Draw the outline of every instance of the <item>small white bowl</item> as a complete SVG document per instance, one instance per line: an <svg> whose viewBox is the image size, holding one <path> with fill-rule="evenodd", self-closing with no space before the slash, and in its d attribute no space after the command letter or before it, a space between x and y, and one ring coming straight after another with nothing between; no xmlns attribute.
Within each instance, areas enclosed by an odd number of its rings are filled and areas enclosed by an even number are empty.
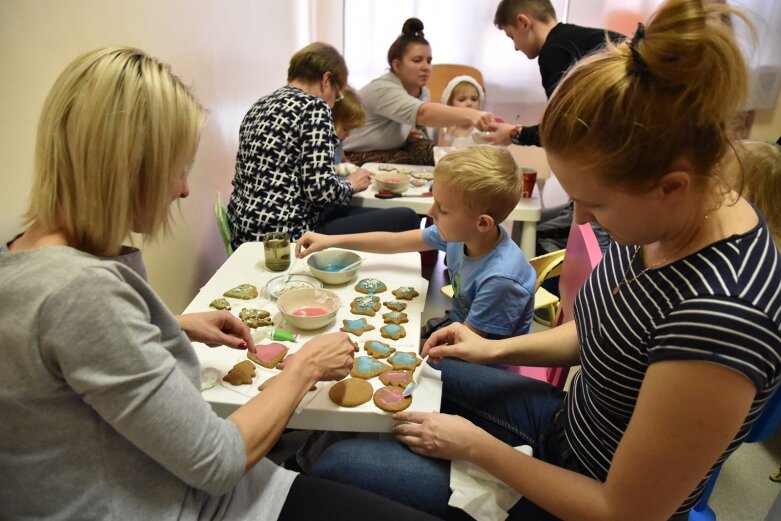
<svg viewBox="0 0 781 521"><path fill-rule="evenodd" d="M341 305L339 298L335 293L329 290L317 288L288 290L277 299L277 307L285 322L294 328L305 330L312 330L324 328L334 321L336 315Z"/></svg>
<svg viewBox="0 0 781 521"><path fill-rule="evenodd" d="M321 281L311 275L303 274L292 274L286 282L284 280L287 275L283 274L269 280L265 287L269 298L276 299L286 292L297 289L308 288L321 288L323 285Z"/></svg>
<svg viewBox="0 0 781 521"><path fill-rule="evenodd" d="M331 285L339 285L349 282L355 275L360 267L359 265L346 271L339 271L340 269L355 263L361 259L360 255L350 251L337 249L329 249L314 253L307 257L307 263L312 274L323 283Z"/></svg>
<svg viewBox="0 0 781 521"><path fill-rule="evenodd" d="M395 171L393 172L380 172L375 175L375 183L378 191L389 191L393 193L400 193L404 192L409 188L410 176L407 174Z"/></svg>

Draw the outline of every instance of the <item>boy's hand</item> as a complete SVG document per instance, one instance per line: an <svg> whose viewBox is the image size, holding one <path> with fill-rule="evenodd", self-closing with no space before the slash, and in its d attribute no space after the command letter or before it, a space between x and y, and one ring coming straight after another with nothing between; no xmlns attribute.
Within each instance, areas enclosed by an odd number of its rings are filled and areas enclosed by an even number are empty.
<svg viewBox="0 0 781 521"><path fill-rule="evenodd" d="M511 137L510 133L515 126L501 123L495 123L488 128L489 132L485 138L485 142L495 145L511 145Z"/></svg>
<svg viewBox="0 0 781 521"><path fill-rule="evenodd" d="M421 357L428 355L433 362L438 362L447 357L455 357L469 362L482 363L488 359L487 354L491 352L491 348L485 345L490 341L482 337L461 323L453 323L445 328L435 331L425 343L421 351Z"/></svg>
<svg viewBox="0 0 781 521"><path fill-rule="evenodd" d="M295 248L295 254L297 258L303 258L312 253L326 249L332 246L330 236L309 231L307 232L296 241Z"/></svg>

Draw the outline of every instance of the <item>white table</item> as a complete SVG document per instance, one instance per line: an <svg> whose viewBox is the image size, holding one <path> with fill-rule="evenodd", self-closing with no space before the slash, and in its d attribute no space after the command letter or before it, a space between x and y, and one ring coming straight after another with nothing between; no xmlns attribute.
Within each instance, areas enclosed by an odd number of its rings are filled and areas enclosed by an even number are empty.
<svg viewBox="0 0 781 521"><path fill-rule="evenodd" d="M509 221L522 223L522 232L519 245L525 256L530 259L536 255L536 227L541 215L541 204L538 190L536 186L532 197L527 199L521 199L508 217ZM373 182L367 190L355 194L350 202L352 206L374 208L407 207L422 215L427 213L432 203L432 197L402 197L387 199L381 199L374 196L377 192L376 187ZM393 167L417 171L426 170L432 173L434 167L414 165L388 165ZM419 195L429 190L428 185L417 187L411 185L404 194L409 195ZM379 167L383 163L366 163L362 167L375 174L381 171Z"/></svg>
<svg viewBox="0 0 781 521"><path fill-rule="evenodd" d="M360 253L366 258L358 272L357 277L347 284L339 286L323 285L339 295L342 305L334 323L319 331L298 331L284 324L276 307L276 301L268 298L265 291L266 282L281 273L268 271L264 266L262 242L242 244L227 260L201 289L184 312L209 311L209 303L230 289L240 284L249 283L257 286L261 294L255 299L244 301L229 298L233 306L231 312L237 315L244 306L268 310L277 325L300 334L298 342L283 342L292 354L307 340L320 334L339 330L343 319L361 318L351 313L349 304L358 294L353 287L360 278L373 277L384 282L389 290L378 295L383 301L396 299L390 292L400 286L413 286L420 294L407 305L408 323L403 324L408 336L397 341L383 339L378 332L383 323L381 314L390 311L384 307L375 316L366 318L376 329L359 336L351 335L361 348L355 356L366 355L363 347L366 340L381 340L403 351L418 351L421 315L426 299L428 282L420 276L420 256L418 252L387 255ZM389 432L394 424L390 414L380 410L370 401L355 408L341 408L329 400L327 391L334 382L318 382L316 391L310 391L304 398L288 424L290 428L367 432ZM236 386L221 381L214 387L203 392L203 396L220 416L225 417L258 393L257 385L281 371L256 366L256 376L252 384ZM223 347L211 348L201 343L193 343L203 368L214 367L224 375L237 363L247 359L245 352ZM422 378L408 410L423 411L438 411L441 399L441 383L433 372L421 371ZM293 267L293 273L310 273L303 258ZM383 385L376 377L369 380L375 389ZM257 343L268 343L274 340L265 339Z"/></svg>

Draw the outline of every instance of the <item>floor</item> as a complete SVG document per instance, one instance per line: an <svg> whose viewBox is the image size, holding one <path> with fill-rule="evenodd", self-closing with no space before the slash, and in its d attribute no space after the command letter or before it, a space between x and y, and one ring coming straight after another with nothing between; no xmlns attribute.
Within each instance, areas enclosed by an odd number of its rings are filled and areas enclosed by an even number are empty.
<svg viewBox="0 0 781 521"><path fill-rule="evenodd" d="M718 521L781 521L781 509L775 509L776 515L768 518L768 513L777 495L781 495L781 483L772 482L768 476L781 465L781 428L770 439L762 443L744 444L728 459L722 470L709 503L716 514ZM430 283L422 323L430 318L443 315L449 304L449 299L438 290L443 285L448 284L443 258L444 254L440 253L436 265L423 267L423 275ZM300 431L286 434L268 456L273 460L280 463L305 441L306 431Z"/></svg>

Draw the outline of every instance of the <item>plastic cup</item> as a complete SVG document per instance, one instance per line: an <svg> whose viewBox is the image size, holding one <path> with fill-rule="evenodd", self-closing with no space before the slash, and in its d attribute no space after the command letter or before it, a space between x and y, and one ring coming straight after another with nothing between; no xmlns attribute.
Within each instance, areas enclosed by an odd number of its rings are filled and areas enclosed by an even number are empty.
<svg viewBox="0 0 781 521"><path fill-rule="evenodd" d="M537 172L534 168L521 167L522 181L522 191L521 198L531 198L536 182Z"/></svg>
<svg viewBox="0 0 781 521"><path fill-rule="evenodd" d="M265 266L272 271L285 271L290 265L290 241L287 233L281 232L271 232L264 234L263 239Z"/></svg>

